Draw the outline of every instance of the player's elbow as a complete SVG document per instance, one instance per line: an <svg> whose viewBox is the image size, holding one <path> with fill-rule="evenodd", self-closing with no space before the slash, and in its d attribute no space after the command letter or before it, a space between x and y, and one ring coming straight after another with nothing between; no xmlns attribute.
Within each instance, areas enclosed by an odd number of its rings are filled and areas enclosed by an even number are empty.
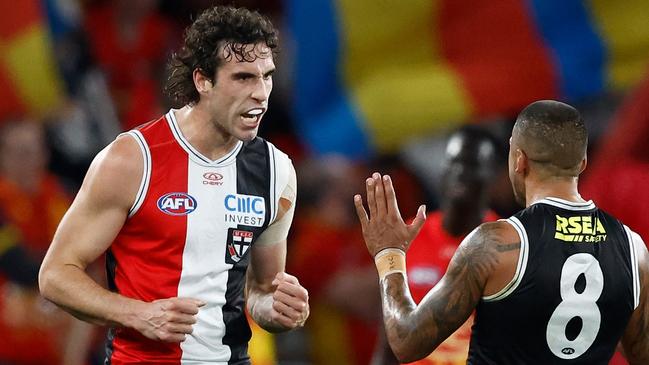
<svg viewBox="0 0 649 365"><path fill-rule="evenodd" d="M51 290L51 274L49 269L47 265L43 264L39 269L38 280L38 285L40 293L45 298L49 299L48 295Z"/></svg>
<svg viewBox="0 0 649 365"><path fill-rule="evenodd" d="M392 351L399 363L410 363L422 359L433 351L428 346L424 346L415 338L408 339L408 335L402 338L390 340L390 344Z"/></svg>
<svg viewBox="0 0 649 365"><path fill-rule="evenodd" d="M55 302L56 284L57 280L56 279L57 275L55 267L47 262L47 259L41 266L39 271L38 278L38 283L40 294L45 298L51 301Z"/></svg>
<svg viewBox="0 0 649 365"><path fill-rule="evenodd" d="M397 360L401 363L409 363L423 359L431 353L443 340L443 338L427 332L415 325L410 325L406 327L402 326L392 328L386 332L389 344Z"/></svg>
<svg viewBox="0 0 649 365"><path fill-rule="evenodd" d="M410 363L421 359L425 357L425 355L420 355L413 349L406 346L401 347L393 347L392 349L395 356L399 363Z"/></svg>
<svg viewBox="0 0 649 365"><path fill-rule="evenodd" d="M415 361L408 353L395 350L394 348L393 351L393 352L396 358L400 364L405 363L409 363Z"/></svg>

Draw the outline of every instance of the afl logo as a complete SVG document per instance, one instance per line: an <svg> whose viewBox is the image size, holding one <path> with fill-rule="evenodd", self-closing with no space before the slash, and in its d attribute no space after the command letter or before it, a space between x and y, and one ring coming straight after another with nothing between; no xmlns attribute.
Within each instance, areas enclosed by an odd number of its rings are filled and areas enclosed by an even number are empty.
<svg viewBox="0 0 649 365"><path fill-rule="evenodd" d="M185 193L179 192L171 192L173 193L168 193L162 196L158 199L157 204L158 208L163 212L167 214L177 216L182 215L186 215L192 212L196 209L197 205L196 199L189 195Z"/></svg>
<svg viewBox="0 0 649 365"><path fill-rule="evenodd" d="M562 353L566 355L571 355L575 353L575 350L573 348L567 347L561 350Z"/></svg>
<svg viewBox="0 0 649 365"><path fill-rule="evenodd" d="M213 172L207 172L203 174L203 179L204 177L203 184L206 185L222 185L221 179L222 181L223 177L221 174Z"/></svg>

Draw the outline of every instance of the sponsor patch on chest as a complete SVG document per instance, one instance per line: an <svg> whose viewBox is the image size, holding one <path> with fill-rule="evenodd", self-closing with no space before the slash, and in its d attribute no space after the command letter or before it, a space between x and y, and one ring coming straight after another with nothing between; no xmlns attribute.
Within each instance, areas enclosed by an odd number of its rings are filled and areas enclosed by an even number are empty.
<svg viewBox="0 0 649 365"><path fill-rule="evenodd" d="M252 243L253 237L254 236L253 232L231 228L228 231L228 240L226 250L225 259L226 263L231 264L235 264L239 262L244 257Z"/></svg>
<svg viewBox="0 0 649 365"><path fill-rule="evenodd" d="M219 173L215 172L205 172L202 176L203 178L202 183L203 185L218 186L222 186L223 184L223 175Z"/></svg>
<svg viewBox="0 0 649 365"><path fill-rule="evenodd" d="M187 193L179 192L173 192L162 195L157 202L157 208L164 213L175 216L186 215L194 211L197 207L197 203L196 199Z"/></svg>
<svg viewBox="0 0 649 365"><path fill-rule="evenodd" d="M234 223L238 225L260 227L264 224L266 211L265 199L259 196L239 194L229 194L225 196L223 204L225 209L224 219L226 223Z"/></svg>

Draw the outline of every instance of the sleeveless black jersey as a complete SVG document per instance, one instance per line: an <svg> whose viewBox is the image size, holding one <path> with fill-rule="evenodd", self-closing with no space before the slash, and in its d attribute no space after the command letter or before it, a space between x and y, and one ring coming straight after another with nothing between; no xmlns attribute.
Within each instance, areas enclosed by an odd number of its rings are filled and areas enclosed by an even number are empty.
<svg viewBox="0 0 649 365"><path fill-rule="evenodd" d="M524 364L608 364L634 310L638 306L640 290L637 262L630 230L615 218L597 208L592 201L578 204L554 198L545 198L506 220L517 230L521 241L521 246L517 270L511 282L498 293L483 298L477 306L467 364L519 365Z"/></svg>

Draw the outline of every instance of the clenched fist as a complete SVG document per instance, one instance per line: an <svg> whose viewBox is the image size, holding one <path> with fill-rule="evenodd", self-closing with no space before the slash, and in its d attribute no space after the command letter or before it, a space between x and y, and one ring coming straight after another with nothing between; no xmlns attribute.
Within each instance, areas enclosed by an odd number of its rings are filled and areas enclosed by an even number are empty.
<svg viewBox="0 0 649 365"><path fill-rule="evenodd" d="M157 300L149 303L142 303L136 314L136 320L133 327L145 336L150 339L168 342L180 342L185 341L186 335L192 333L192 326L196 321L196 315L201 307L205 305L203 301L191 298L170 298Z"/></svg>
<svg viewBox="0 0 649 365"><path fill-rule="evenodd" d="M291 329L303 326L309 315L308 292L305 288L300 285L296 277L281 271L275 277L271 284L276 288L272 294L273 304L272 302L271 320L287 329Z"/></svg>

